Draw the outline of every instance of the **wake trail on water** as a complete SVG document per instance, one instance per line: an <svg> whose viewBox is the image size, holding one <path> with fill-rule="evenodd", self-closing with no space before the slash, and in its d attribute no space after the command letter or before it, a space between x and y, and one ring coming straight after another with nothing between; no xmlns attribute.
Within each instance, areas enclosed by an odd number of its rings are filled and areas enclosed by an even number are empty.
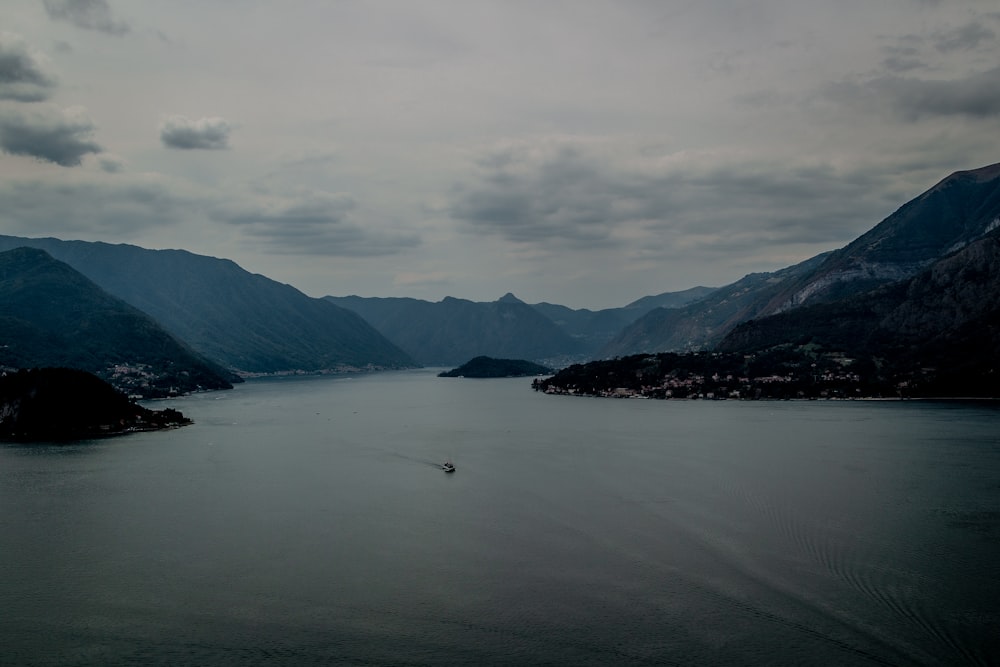
<svg viewBox="0 0 1000 667"><path fill-rule="evenodd" d="M851 547L840 541L833 540L816 527L816 523L800 515L786 504L770 502L760 494L744 486L732 484L728 488L729 492L776 531L793 553L807 562L819 565L829 575L884 611L897 621L914 629L918 635L926 638L949 656L949 663L960 655L964 664L987 666L990 662L985 657L976 655L953 634L922 601L917 592L931 582L915 580L913 576L890 565L865 542L865 549ZM924 654L923 650L909 644L901 645L890 644L887 639L875 635L877 628L862 629L859 625L861 619L845 618L818 600L809 600L770 573L755 568L737 553L732 553L733 561L741 561L744 567L751 566L748 574L777 591L781 591L858 629L901 652ZM925 655L909 655L910 659L923 663L930 658ZM896 632L894 642L904 642Z"/></svg>
<svg viewBox="0 0 1000 667"><path fill-rule="evenodd" d="M666 562L652 553L634 553L633 557L680 580L691 592L735 613L749 616L821 642L874 664L892 665L928 663L928 657L913 647L896 643L868 623L831 608L820 600L812 598L754 564L726 531L706 529L716 518L700 515L697 508L687 507L677 499L671 502L661 498L651 504L641 501L635 503L658 521L671 527L661 532L665 553L686 553L692 564ZM777 523L790 527L795 524L783 512L760 499L748 497L748 502L768 511ZM768 598L780 601L777 610L767 603ZM687 543L684 548L678 545L679 537ZM643 534L642 541L648 542L649 534ZM789 608L798 608L802 612L792 612ZM800 619L815 618L816 623ZM852 641L851 636L863 641Z"/></svg>

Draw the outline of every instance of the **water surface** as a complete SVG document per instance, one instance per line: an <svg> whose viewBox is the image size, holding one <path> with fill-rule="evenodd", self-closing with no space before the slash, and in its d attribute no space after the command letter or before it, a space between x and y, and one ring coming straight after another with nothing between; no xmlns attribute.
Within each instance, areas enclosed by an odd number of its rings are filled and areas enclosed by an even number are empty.
<svg viewBox="0 0 1000 667"><path fill-rule="evenodd" d="M441 379L424 370L356 377L267 380L169 402L197 422L184 429L69 445L0 445L0 664L60 665L217 664L615 664L984 665L1000 663L1000 411L990 405L912 402L716 402L591 399L536 395L525 380ZM450 456L459 470L449 476L437 466Z"/></svg>

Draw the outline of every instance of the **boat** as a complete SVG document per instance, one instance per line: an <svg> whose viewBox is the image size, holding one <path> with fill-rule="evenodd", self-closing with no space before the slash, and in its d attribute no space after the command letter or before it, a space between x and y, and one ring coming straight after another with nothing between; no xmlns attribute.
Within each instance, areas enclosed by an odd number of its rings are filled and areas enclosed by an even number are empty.
<svg viewBox="0 0 1000 667"><path fill-rule="evenodd" d="M450 459L443 463L441 467L444 472L448 473L452 473L456 470L454 465Z"/></svg>

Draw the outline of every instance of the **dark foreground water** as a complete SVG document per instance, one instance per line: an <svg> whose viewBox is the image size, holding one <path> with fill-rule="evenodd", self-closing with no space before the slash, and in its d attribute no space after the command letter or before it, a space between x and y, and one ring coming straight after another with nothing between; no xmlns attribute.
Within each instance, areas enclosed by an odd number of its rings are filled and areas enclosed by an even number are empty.
<svg viewBox="0 0 1000 667"><path fill-rule="evenodd" d="M670 402L552 397L531 392L528 380L441 379L422 371L354 378L263 381L171 402L198 423L185 429L70 445L0 446L0 665L122 665L371 664L1000 665L1000 409L986 405L918 403L796 403ZM459 470L448 476L435 465L452 456Z"/></svg>

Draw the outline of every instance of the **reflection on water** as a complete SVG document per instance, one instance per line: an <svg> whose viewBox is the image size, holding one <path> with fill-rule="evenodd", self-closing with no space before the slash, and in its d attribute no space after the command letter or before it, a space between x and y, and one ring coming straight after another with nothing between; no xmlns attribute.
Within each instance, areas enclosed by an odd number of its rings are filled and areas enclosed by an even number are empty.
<svg viewBox="0 0 1000 667"><path fill-rule="evenodd" d="M579 399L535 394L526 381L445 379L420 371L344 379L291 379L250 382L230 392L197 395L171 402L197 423L179 430L71 445L0 446L0 664L513 664L875 664L984 665L1000 663L1000 539L1000 411L989 405L915 403L746 403ZM450 456L459 472L445 475L438 465Z"/></svg>

